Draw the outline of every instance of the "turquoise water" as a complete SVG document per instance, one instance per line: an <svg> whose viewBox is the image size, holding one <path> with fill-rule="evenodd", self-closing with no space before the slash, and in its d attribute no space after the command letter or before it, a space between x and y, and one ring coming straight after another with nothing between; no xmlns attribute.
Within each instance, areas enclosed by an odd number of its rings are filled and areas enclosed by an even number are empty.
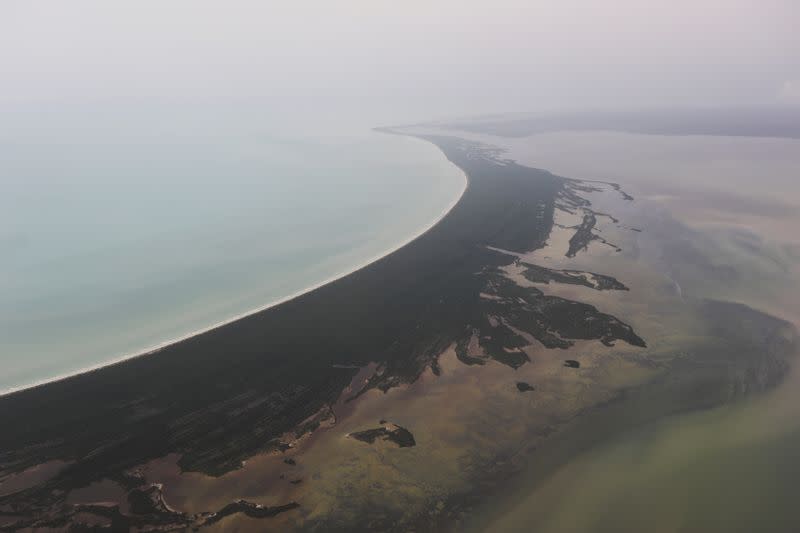
<svg viewBox="0 0 800 533"><path fill-rule="evenodd" d="M431 145L418 140L376 133L360 127L333 135L322 130L266 128L170 123L154 130L144 121L129 117L121 123L108 117L70 118L50 122L41 114L30 120L17 119L18 129L0 131L0 311L0 391L6 391L109 362L183 336L286 297L360 266L424 231L459 197L465 184L463 174Z"/></svg>

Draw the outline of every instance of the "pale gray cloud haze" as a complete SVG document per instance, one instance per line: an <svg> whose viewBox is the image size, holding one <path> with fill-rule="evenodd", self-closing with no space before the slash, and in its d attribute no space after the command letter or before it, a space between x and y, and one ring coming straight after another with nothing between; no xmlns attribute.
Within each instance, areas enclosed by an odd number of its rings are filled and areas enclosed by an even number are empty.
<svg viewBox="0 0 800 533"><path fill-rule="evenodd" d="M498 111L685 104L769 104L792 100L800 73L800 3L793 0L591 1L403 1L357 0L316 2L94 1L47 2L7 0L0 5L0 111L102 103L175 107L205 103L220 108L257 103L259 108L292 113L349 113L358 110L375 120L391 121Z"/></svg>
<svg viewBox="0 0 800 533"><path fill-rule="evenodd" d="M782 85L779 97L783 102L795 105L800 105L800 79L795 80L788 80Z"/></svg>

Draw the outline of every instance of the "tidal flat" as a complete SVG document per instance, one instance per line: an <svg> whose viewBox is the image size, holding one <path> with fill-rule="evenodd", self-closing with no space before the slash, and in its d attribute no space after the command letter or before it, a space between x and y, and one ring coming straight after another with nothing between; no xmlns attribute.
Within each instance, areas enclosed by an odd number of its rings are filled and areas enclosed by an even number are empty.
<svg viewBox="0 0 800 533"><path fill-rule="evenodd" d="M800 267L796 227L800 227L800 191L795 177L800 173L800 142L788 138L637 134L609 131L551 131L514 139L481 134L468 135L471 139L503 146L509 158L582 179L604 179L623 183L636 200L614 213L624 223L648 235L622 246L634 270L649 273L650 282L639 283L630 266L618 265L612 269L652 306L659 301L655 288L672 289L674 313L659 320L665 346L685 350L684 359L696 357L697 343L686 344L695 329L691 321L674 320L682 307L705 300L735 302L780 319L793 328L799 327ZM731 400L709 410L677 414L618 433L563 462L564 466L549 471L542 466L548 461L530 461L527 473L516 477L507 499L489 498L481 508L473 530L604 531L794 531L800 527L800 519L788 494L792 494L798 466L797 369L792 356L787 376L753 396L731 386ZM724 324L737 323L717 307L694 317L699 323L724 317ZM659 336L633 318L632 324L654 345ZM720 361L732 360L745 350L736 344L720 354ZM577 433L600 431L596 426L575 424ZM754 348L768 350L769 340L763 337ZM596 198L593 203L600 211L609 205Z"/></svg>
<svg viewBox="0 0 800 533"><path fill-rule="evenodd" d="M498 138L494 144L455 133L412 128L391 132L416 135L437 145L470 179L463 198L439 224L407 246L353 274L285 304L141 358L0 399L0 423L11 430L0 436L0 526L12 530L35 527L65 528L90 524L168 530L195 527L205 530L424 531L479 529L512 531L540 519L556 526L576 508L579 528L590 524L592 514L575 504L569 469L617 438L688 413L706 414L781 391L797 352L797 323L716 291L703 292L703 278L713 274L717 288L741 278L721 277L723 258L718 249L704 246L703 234L671 218L667 210L653 210L647 196L616 181L558 176L511 159ZM13 477L54 459L65 463L45 479L32 475L28 487ZM527 499L542 489L552 503L547 513L528 514ZM7 478L17 481L12 492L2 493Z"/></svg>

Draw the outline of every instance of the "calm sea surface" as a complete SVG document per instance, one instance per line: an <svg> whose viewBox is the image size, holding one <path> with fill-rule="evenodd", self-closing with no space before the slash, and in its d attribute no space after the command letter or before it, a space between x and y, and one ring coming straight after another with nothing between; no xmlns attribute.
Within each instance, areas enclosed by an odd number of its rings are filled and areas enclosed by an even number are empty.
<svg viewBox="0 0 800 533"><path fill-rule="evenodd" d="M16 117L20 128L0 132L0 363L0 391L6 391L91 367L156 346L281 299L358 267L398 246L430 226L459 197L465 184L464 175L430 144L418 140L375 133L361 127L334 135L306 127L279 134L280 128L242 128L198 122L168 124L155 130L132 117L120 125L106 117L72 117L50 122L42 112L33 118Z"/></svg>

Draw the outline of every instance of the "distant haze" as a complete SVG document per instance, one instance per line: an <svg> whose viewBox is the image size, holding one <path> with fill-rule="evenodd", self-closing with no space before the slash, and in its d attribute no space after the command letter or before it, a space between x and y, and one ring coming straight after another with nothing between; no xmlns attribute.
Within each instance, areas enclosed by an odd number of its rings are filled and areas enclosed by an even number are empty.
<svg viewBox="0 0 800 533"><path fill-rule="evenodd" d="M333 120L345 115L364 117L364 122L392 122L501 111L664 105L718 105L800 103L800 3L793 0L589 1L408 1L350 0L315 2L96 1L46 2L11 0L0 3L0 110L7 118L12 111L101 110L121 105L154 113L205 104L211 111L224 114L256 104L255 119L268 122L284 115Z"/></svg>

